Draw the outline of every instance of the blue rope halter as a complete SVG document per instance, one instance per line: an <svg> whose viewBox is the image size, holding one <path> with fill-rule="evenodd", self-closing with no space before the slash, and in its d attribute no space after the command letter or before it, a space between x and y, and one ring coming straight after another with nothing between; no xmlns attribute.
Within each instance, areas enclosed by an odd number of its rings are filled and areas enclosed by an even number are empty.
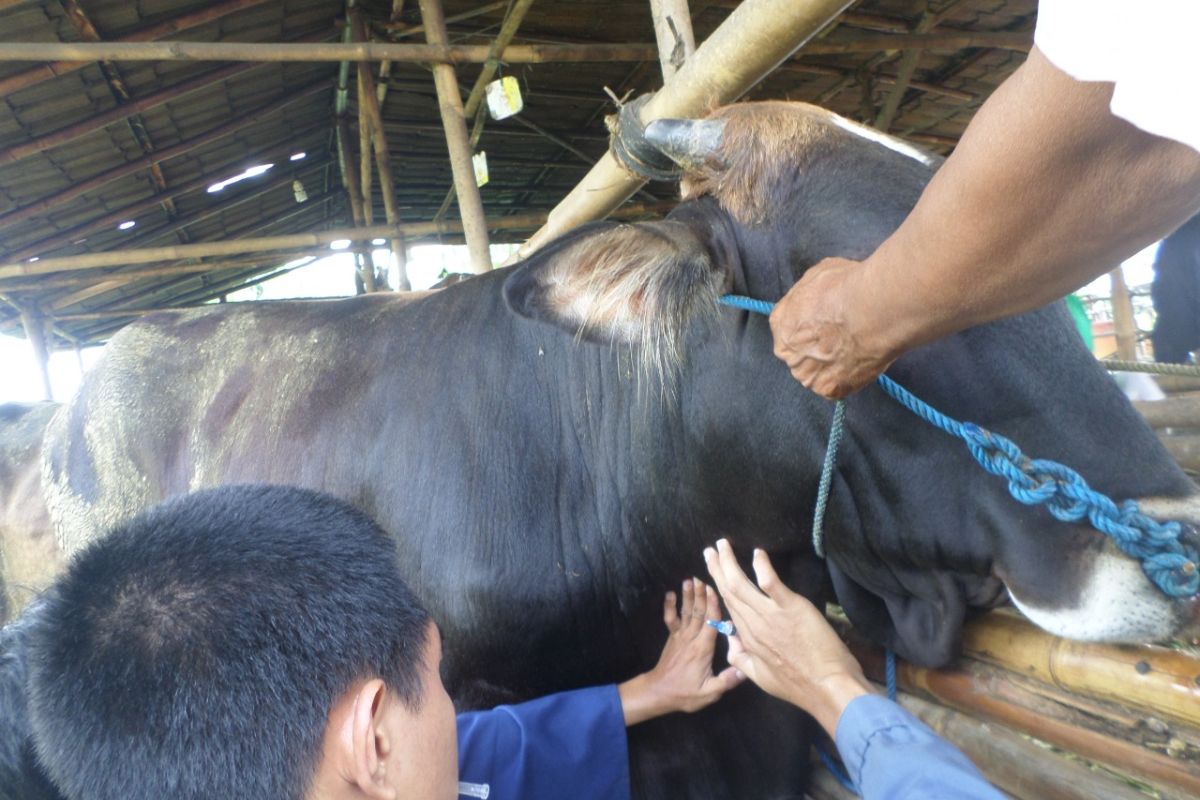
<svg viewBox="0 0 1200 800"><path fill-rule="evenodd" d="M1136 501L1126 500L1119 505L1107 496L1090 488L1082 476L1073 470L1054 461L1028 458L1011 440L969 422L957 421L934 408L883 374L877 380L883 391L923 420L964 442L977 462L989 473L1006 479L1010 495L1026 505L1045 504L1054 518L1067 522L1087 521L1092 527L1110 537L1124 554L1139 560L1146 575L1164 594L1178 599L1200 594L1200 553L1180 540L1182 529L1177 521L1160 522L1142 514ZM814 545L823 557L822 529L831 478L844 418L844 401L839 401L835 408L821 479L814 522ZM729 294L719 299L722 304L768 316L775 304L747 297Z"/></svg>

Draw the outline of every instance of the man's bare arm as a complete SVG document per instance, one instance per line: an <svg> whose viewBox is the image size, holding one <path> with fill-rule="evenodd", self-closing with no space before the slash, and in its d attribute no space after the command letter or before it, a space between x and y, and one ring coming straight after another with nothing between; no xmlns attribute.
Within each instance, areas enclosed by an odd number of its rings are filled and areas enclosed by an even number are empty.
<svg viewBox="0 0 1200 800"><path fill-rule="evenodd" d="M864 386L906 350L976 324L1033 309L1056 299L1110 270L1132 254L1161 238L1200 209L1200 153L1185 145L1144 132L1109 112L1112 84L1078 82L1056 68L1035 47L1026 62L982 106L951 157L938 172L903 225L864 263L830 258L808 271L779 305L771 319L778 354L802 383L827 396L842 396Z"/></svg>

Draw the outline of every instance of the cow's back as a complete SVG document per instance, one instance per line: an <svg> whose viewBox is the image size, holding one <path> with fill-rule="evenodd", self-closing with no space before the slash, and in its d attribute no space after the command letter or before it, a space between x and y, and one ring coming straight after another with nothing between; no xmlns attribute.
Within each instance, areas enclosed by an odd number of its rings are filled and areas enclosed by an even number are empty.
<svg viewBox="0 0 1200 800"><path fill-rule="evenodd" d="M16 615L36 593L45 588L59 572L63 559L50 525L42 490L41 459L43 437L49 423L59 406L54 403L10 403L0 405L0 623Z"/></svg>

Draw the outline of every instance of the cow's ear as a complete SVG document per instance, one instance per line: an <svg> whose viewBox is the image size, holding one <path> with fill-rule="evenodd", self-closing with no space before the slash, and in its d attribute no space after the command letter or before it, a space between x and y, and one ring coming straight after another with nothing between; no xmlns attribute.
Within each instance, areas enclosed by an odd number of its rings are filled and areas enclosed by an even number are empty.
<svg viewBox="0 0 1200 800"><path fill-rule="evenodd" d="M690 318L699 313L715 313L716 301L725 287L726 272L718 268L701 238L686 223L667 221L632 224L605 223L570 234L519 264L505 283L504 294L510 309L522 317L548 322L584 339L605 342L643 342L679 331Z"/></svg>
<svg viewBox="0 0 1200 800"><path fill-rule="evenodd" d="M923 667L941 667L951 661L959 651L966 606L960 590L951 577L933 573L922 576L922 596L867 590L830 560L828 567L838 601L854 626L872 640L894 651L905 660Z"/></svg>

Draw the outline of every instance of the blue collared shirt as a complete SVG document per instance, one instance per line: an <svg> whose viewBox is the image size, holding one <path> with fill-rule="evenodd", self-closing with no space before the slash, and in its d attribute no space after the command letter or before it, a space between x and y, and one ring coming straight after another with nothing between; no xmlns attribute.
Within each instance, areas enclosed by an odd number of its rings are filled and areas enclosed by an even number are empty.
<svg viewBox="0 0 1200 800"><path fill-rule="evenodd" d="M866 800L1003 800L1004 795L991 786L964 754L894 702L875 695L858 697L848 705L838 722L836 733L837 747L850 776Z"/></svg>
<svg viewBox="0 0 1200 800"><path fill-rule="evenodd" d="M628 747L622 707L616 685L608 685L554 694L524 703L457 715L460 791L464 797L485 797L491 800L624 800L631 796Z"/></svg>

